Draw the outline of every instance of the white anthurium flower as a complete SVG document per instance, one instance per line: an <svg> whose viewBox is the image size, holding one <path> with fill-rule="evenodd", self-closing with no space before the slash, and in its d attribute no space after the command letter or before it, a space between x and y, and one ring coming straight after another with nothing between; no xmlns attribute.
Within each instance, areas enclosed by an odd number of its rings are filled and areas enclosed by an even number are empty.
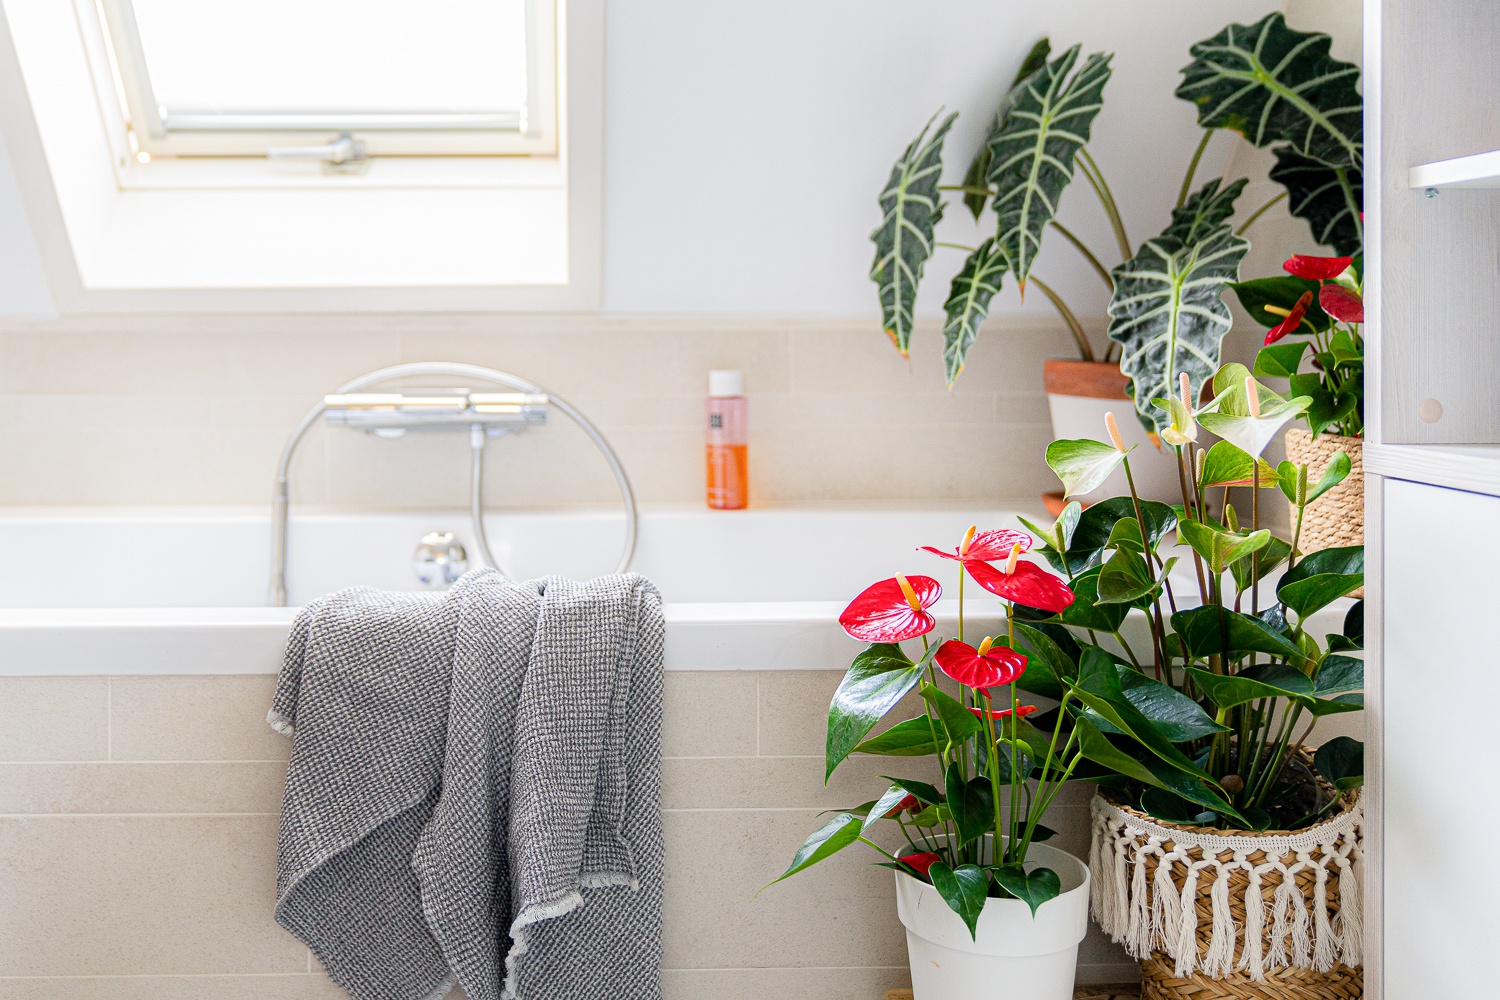
<svg viewBox="0 0 1500 1000"><path fill-rule="evenodd" d="M1215 378L1216 397L1199 413L1199 420L1205 428L1257 459L1285 424L1305 412L1311 401L1311 397L1303 396L1287 399L1255 381L1243 365L1226 365Z"/></svg>

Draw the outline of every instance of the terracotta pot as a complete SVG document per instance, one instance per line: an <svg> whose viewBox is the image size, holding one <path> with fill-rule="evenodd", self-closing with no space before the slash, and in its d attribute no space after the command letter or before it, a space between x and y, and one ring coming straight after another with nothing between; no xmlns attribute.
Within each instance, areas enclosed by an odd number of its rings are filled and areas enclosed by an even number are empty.
<svg viewBox="0 0 1500 1000"><path fill-rule="evenodd" d="M1129 461L1141 497L1164 502L1181 502L1175 456L1169 448L1161 451L1136 418L1126 389L1131 381L1114 362L1091 362L1052 358L1044 362L1044 378L1055 439L1081 439L1106 440L1104 415L1112 411L1127 446L1136 444ZM1123 470L1117 470L1095 491L1077 497L1084 505L1114 496L1128 495L1129 487ZM1061 492L1043 495L1054 515L1062 506Z"/></svg>

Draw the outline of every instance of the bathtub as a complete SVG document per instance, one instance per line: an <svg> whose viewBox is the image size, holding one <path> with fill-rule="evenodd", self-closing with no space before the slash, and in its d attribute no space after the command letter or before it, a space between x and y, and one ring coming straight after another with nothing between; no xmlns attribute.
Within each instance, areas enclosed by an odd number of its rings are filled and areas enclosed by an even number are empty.
<svg viewBox="0 0 1500 1000"><path fill-rule="evenodd" d="M262 511L48 509L0 514L0 546L13 570L0 575L0 676L201 674L209 664L217 674L275 673L295 607L269 607L269 517ZM859 646L839 629L835 618L850 598L870 583L898 572L931 574L952 590L955 564L915 550L919 544L954 547L968 525L1021 528L1014 509L848 510L756 510L733 512L664 508L643 511L634 569L658 583L667 605L667 670L824 670L844 667ZM418 589L410 554L424 532L449 530L466 543L471 532L464 512L355 514L294 512L289 531L289 600L294 604L357 583L395 590ZM491 514L486 525L496 559L514 576L593 575L611 570L623 540L623 517L614 511ZM972 587L968 613L979 629L997 623L998 603ZM941 622L956 618L957 601L947 597L936 610Z"/></svg>

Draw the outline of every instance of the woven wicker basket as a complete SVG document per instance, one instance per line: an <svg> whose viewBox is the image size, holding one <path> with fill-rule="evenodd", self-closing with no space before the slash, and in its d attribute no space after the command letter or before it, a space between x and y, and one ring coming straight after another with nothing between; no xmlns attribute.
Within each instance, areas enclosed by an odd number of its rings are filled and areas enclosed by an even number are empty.
<svg viewBox="0 0 1500 1000"><path fill-rule="evenodd" d="M1211 976L1198 971L1181 977L1176 973L1177 962L1162 950L1154 950L1139 962L1142 976L1141 1000L1265 1000L1347 1000L1364 996L1362 970L1339 963L1326 972L1298 966L1283 966L1268 970L1258 982L1247 972L1236 972L1226 976ZM1228 879L1229 899L1235 925L1234 957L1237 961L1243 954L1246 922L1246 890L1250 880L1246 870L1235 870ZM1198 834L1243 838L1285 836L1288 831L1236 831L1187 826L1155 819L1109 799L1118 809L1160 827ZM1197 946L1200 952L1208 950L1213 918L1213 880L1199 881L1194 899L1197 916ZM1330 923L1339 911L1341 902L1338 872L1329 872L1324 891ZM1314 898L1317 874L1306 867L1293 877L1305 898ZM1254 867L1268 860L1264 851L1249 851L1239 855L1227 849L1216 854L1222 861L1233 854ZM1185 858L1172 863L1171 878L1180 891L1184 885L1189 866ZM1281 883L1281 876L1273 870L1262 877L1261 888L1268 898ZM1144 882L1145 891L1152 892L1159 862L1154 856L1147 861ZM1360 796L1358 791L1347 793L1336 815L1355 808ZM1266 920L1262 934L1262 953L1268 953L1272 945L1272 925ZM1194 861L1203 861L1203 851L1195 847L1188 852ZM1296 860L1295 854L1285 854L1279 859L1290 868ZM1333 788L1318 779L1331 795ZM1170 853L1173 843L1161 845Z"/></svg>
<svg viewBox="0 0 1500 1000"><path fill-rule="evenodd" d="M1362 438L1323 433L1314 439L1307 429L1295 428L1287 431L1284 441L1288 459L1295 464L1309 465L1309 482L1316 484L1337 451L1344 451L1351 460L1352 468L1348 477L1339 485L1309 505L1304 514L1298 546L1305 554L1328 548L1363 544L1364 510L1364 485L1362 463ZM1296 531L1296 516L1293 508L1290 529Z"/></svg>

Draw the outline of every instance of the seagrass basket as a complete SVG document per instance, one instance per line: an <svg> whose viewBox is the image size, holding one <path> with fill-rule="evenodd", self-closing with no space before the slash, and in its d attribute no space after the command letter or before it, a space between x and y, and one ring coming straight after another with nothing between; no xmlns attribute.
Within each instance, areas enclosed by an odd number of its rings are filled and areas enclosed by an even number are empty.
<svg viewBox="0 0 1500 1000"><path fill-rule="evenodd" d="M1351 460L1352 470L1343 482L1310 504L1304 514L1298 547L1306 554L1328 548L1363 544L1364 510L1364 485L1362 463L1362 438L1323 433L1313 440L1309 430L1294 427L1286 432L1285 445L1288 459L1295 464L1309 464L1309 482L1316 484L1337 451L1344 451ZM1293 508L1289 530L1296 531L1296 516Z"/></svg>
<svg viewBox="0 0 1500 1000"><path fill-rule="evenodd" d="M1092 865L1095 915L1102 928L1139 960L1142 977L1141 1000L1346 1000L1363 996L1360 885L1362 854L1362 810L1358 790L1345 795L1333 816L1304 830L1256 832L1195 827L1160 821L1101 795L1094 800Z"/></svg>

